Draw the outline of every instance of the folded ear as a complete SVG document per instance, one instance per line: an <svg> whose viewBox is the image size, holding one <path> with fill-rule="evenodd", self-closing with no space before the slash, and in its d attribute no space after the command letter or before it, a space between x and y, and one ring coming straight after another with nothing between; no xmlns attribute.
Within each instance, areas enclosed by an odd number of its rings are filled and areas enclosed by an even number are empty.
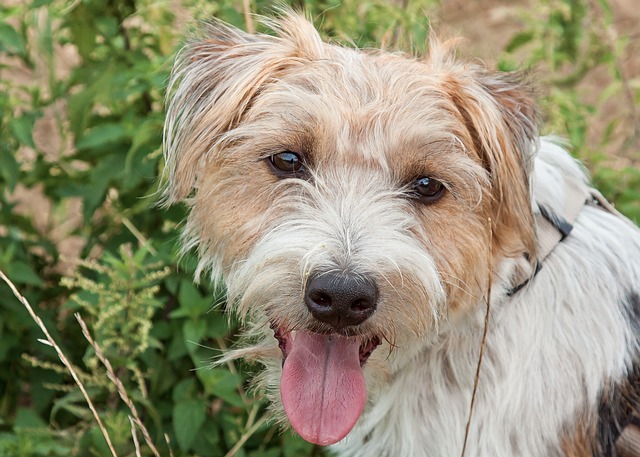
<svg viewBox="0 0 640 457"><path fill-rule="evenodd" d="M209 23L203 28L201 37L188 43L178 55L171 75L167 92L167 112L164 130L164 146L166 186L164 193L164 204L172 204L188 196L196 184L199 170L210 156L216 153L216 145L223 134L238 125L254 99L267 82L277 78L283 71L321 57L323 46L319 35L311 23L301 16L290 12L284 12L281 17L266 24L276 32L278 36L250 35L220 22Z"/></svg>
<svg viewBox="0 0 640 457"><path fill-rule="evenodd" d="M479 156L490 176L491 182L492 211L494 245L502 255L514 257L526 254L533 263L535 256L535 236L532 211L530 181L538 138L538 117L532 89L524 81L523 74L492 72L477 66L465 66L464 71L453 71L447 84L449 93L465 124L470 136L467 140Z"/></svg>

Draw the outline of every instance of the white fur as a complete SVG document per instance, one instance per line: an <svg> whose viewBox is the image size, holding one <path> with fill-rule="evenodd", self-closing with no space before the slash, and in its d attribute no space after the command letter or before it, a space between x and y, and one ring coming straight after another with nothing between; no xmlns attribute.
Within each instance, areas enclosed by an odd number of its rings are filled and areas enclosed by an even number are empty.
<svg viewBox="0 0 640 457"><path fill-rule="evenodd" d="M640 275L640 235L625 222L601 209L585 206L568 238L559 244L545 261L541 271L529 284L511 298L501 296L493 303L488 335L466 455L479 457L536 456L561 456L559 431L570 426L585 406L595 408L604 382L625 375L632 354L638 354L637 343L621 305L626 292L638 287ZM438 335L423 343L420 352L410 360L404 360L388 389L378 394L353 431L335 449L341 456L411 456L452 457L461 453L481 341L484 306L465 322L452 326L443 325ZM560 147L548 140L542 142L534 170L534 195L559 208L563 205L563 173L586 182L585 176L575 161ZM402 358L404 351L400 348L391 355Z"/></svg>

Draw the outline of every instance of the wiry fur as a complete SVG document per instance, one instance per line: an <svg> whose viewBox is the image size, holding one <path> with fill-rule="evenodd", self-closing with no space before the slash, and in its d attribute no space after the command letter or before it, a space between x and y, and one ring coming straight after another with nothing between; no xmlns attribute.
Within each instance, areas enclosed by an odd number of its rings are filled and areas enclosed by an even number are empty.
<svg viewBox="0 0 640 457"><path fill-rule="evenodd" d="M375 278L380 294L375 314L361 325L345 330L354 338L380 337L385 340L364 365L368 391L368 406L352 432L334 448L344 456L455 456L460 454L480 345L487 292L492 283L492 312L467 452L468 456L608 456L600 430L603 406L617 403L623 389L627 398L638 398L638 361L638 330L640 283L640 235L623 220L598 208L584 206L571 233L543 262L542 270L534 276L537 257L535 216L541 206L562 215L568 179L587 187L585 174L565 150L548 139L538 140L533 96L517 75L494 73L478 65L457 61L447 45L432 38L430 54L423 59L377 51L360 51L323 43L312 25L302 17L288 13L270 23L278 36L251 36L214 22L180 54L171 79L165 137L167 204L185 200L191 209L184 234L185 249L197 248L200 260L198 272L210 271L213 280L223 279L229 292L229 308L247 322L247 340L253 345L236 353L261 360L267 366L260 379L278 414L282 413L277 389L282 359L269 325L328 333L328 327L313 318L302 301L306 279L312 271L334 271ZM305 155L310 173L305 179L280 179L268 168L267 157L287 149ZM428 205L409 197L410 184L422 175L439 179L448 189L441 201ZM521 291L509 293L528 278L532 278Z"/></svg>

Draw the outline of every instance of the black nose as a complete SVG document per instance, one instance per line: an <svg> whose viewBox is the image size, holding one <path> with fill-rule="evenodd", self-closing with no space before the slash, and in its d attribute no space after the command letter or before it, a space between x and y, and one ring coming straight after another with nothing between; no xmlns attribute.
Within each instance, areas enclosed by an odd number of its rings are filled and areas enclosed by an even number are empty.
<svg viewBox="0 0 640 457"><path fill-rule="evenodd" d="M331 273L324 274L313 274L308 277L304 299L306 306L315 318L332 326L336 329L357 325L363 322L371 316L377 307L378 292L375 282L368 277Z"/></svg>

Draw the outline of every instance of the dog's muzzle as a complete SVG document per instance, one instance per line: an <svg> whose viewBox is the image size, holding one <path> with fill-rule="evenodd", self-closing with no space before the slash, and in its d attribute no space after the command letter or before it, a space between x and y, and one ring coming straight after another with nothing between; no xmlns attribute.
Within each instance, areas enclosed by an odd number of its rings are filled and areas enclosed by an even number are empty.
<svg viewBox="0 0 640 457"><path fill-rule="evenodd" d="M306 440L319 445L333 444L344 438L354 426L364 409L367 397L363 367L372 353L382 342L377 335L354 334L349 328L357 327L371 317L376 309L379 296L377 285L372 278L363 275L328 272L314 272L309 275L305 284L304 301L307 308L317 322L329 327L319 333L317 328L291 330L272 322L273 333L283 354L282 374L280 381L280 394L284 409L293 428Z"/></svg>

